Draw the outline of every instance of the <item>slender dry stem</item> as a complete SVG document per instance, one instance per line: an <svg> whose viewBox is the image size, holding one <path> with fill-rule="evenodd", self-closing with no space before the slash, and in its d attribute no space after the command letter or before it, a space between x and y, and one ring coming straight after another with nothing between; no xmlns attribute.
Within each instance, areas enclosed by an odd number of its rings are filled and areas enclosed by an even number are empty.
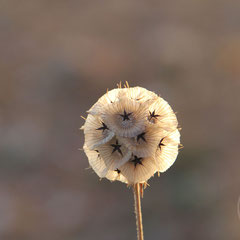
<svg viewBox="0 0 240 240"><path fill-rule="evenodd" d="M137 232L138 240L144 240L143 233L142 217L141 206L141 202L140 189L140 185L138 182L136 185L135 183L133 187L134 197L135 212L136 218Z"/></svg>

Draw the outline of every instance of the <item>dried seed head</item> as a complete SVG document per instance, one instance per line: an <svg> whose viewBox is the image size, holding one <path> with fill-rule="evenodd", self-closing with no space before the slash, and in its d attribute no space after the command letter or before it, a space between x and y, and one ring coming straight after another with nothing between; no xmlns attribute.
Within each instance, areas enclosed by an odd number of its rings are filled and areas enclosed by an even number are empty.
<svg viewBox="0 0 240 240"><path fill-rule="evenodd" d="M128 184L144 183L157 172L165 172L174 162L178 153L178 147L180 143L180 135L177 127L178 123L175 114L167 102L152 92L140 87L127 88L120 88L111 90L104 95L90 108L88 116L85 123L82 128L84 131L85 139L84 150L89 160L90 165L100 178L104 177L112 181L118 180Z"/></svg>

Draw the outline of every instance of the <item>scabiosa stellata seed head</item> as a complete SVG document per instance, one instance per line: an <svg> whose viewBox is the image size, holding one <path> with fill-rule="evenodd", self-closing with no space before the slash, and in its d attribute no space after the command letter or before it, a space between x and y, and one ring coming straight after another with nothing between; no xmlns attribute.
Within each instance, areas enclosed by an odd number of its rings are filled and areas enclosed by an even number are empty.
<svg viewBox="0 0 240 240"><path fill-rule="evenodd" d="M148 179L157 172L164 172L173 164L177 156L180 142L180 136L178 128L178 122L175 114L170 106L166 101L156 94L141 87L135 87L129 88L128 85L124 88L119 88L109 91L105 94L88 110L88 114L85 123L82 127L85 137L84 150L89 160L90 165L100 178L106 178L112 181L118 180L130 185L140 183L146 183Z"/></svg>

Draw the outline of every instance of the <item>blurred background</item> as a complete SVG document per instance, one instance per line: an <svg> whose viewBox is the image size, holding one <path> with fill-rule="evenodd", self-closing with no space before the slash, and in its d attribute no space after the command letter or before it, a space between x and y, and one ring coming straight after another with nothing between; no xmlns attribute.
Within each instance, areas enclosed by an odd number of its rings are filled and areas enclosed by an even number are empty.
<svg viewBox="0 0 240 240"><path fill-rule="evenodd" d="M96 174L88 166L88 160L83 152L78 150L83 144L83 135L79 128L84 122L79 115L86 116L86 112L107 89L115 88L117 83L128 81L131 86L142 86L159 94L168 101L177 114L181 130L183 147L175 164L165 173L150 180L142 203L145 238L153 240L163 239L167 240L206 239L231 240L240 239L240 220L237 213L237 205L240 194L240 164L239 160L240 124L239 93L240 81L240 1L210 0L137 1L105 0L100 1L74 0L40 0L0 0L0 170L0 240L107 240L136 239L135 222L132 191L123 184L118 182L100 181Z"/></svg>

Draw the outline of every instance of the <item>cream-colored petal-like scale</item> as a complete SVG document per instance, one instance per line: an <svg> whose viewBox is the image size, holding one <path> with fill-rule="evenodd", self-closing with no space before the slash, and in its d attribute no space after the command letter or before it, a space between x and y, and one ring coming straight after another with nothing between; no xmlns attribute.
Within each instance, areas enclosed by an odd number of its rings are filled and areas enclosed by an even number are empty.
<svg viewBox="0 0 240 240"><path fill-rule="evenodd" d="M105 172L104 172L106 168L105 162L103 160L100 156L97 150L90 150L85 144L83 148L87 156L89 161L89 163L92 168L97 174L100 178L102 178L106 176Z"/></svg>
<svg viewBox="0 0 240 240"><path fill-rule="evenodd" d="M144 102L151 100L156 100L158 98L157 94L156 94L152 92L147 90L147 89L140 87L134 87L132 88L126 89L128 92L129 98L135 100L135 101Z"/></svg>
<svg viewBox="0 0 240 240"><path fill-rule="evenodd" d="M118 139L114 138L112 140L107 143L100 146L97 149L100 155L103 159L106 167L105 170L106 175L108 171L112 171L117 169L127 162L131 157L132 154Z"/></svg>
<svg viewBox="0 0 240 240"><path fill-rule="evenodd" d="M99 99L88 111L90 114L95 115L100 115L102 111L102 107L112 103L118 101L120 93L122 90L118 88L119 89L114 89L110 91L109 91L100 98Z"/></svg>
<svg viewBox="0 0 240 240"><path fill-rule="evenodd" d="M131 138L121 138L123 143L127 146L126 147L132 151L134 155L136 155L140 157L147 157L154 156L160 140L164 137L166 133L162 129L155 125L148 123L147 122L145 130L139 134L135 137Z"/></svg>
<svg viewBox="0 0 240 240"><path fill-rule="evenodd" d="M165 137L164 142L168 145L170 145L175 146L180 144L180 133L178 129L176 129L170 132L167 132L166 139Z"/></svg>
<svg viewBox="0 0 240 240"><path fill-rule="evenodd" d="M178 146L165 146L161 148L161 153L158 152L157 156L156 154L156 164L158 167L158 171L160 172L164 172L170 168L172 166L176 159L178 154Z"/></svg>
<svg viewBox="0 0 240 240"><path fill-rule="evenodd" d="M83 148L88 158L89 162L89 163L92 168L97 174L100 178L106 178L112 181L118 180L119 181L126 183L128 183L127 179L120 173L117 171L108 171L106 175L106 170L107 166L106 166L104 161L97 150L90 150L85 144Z"/></svg>
<svg viewBox="0 0 240 240"><path fill-rule="evenodd" d="M110 180L111 181L120 181L124 183L128 184L128 182L126 178L119 172L116 170L112 171L109 171L106 176L106 178Z"/></svg>
<svg viewBox="0 0 240 240"><path fill-rule="evenodd" d="M127 98L121 98L119 101L115 102L110 105L105 106L102 110L101 118L104 120L111 130L115 132L118 136L127 137L133 137L141 133L145 129L145 125L147 121L148 109L148 105L147 103L145 104L134 101Z"/></svg>
<svg viewBox="0 0 240 240"><path fill-rule="evenodd" d="M93 150L94 149L98 146L104 144L109 141L113 138L115 134L114 132L109 130L107 126L104 123L98 116L94 116L89 114L83 127L83 129L85 136L85 145L87 145L89 149Z"/></svg>
<svg viewBox="0 0 240 240"><path fill-rule="evenodd" d="M157 167L159 172L164 172L172 166L176 159L178 154L180 139L180 135L178 130L176 130L174 131L164 138L162 139L161 143L158 148L156 152L155 158Z"/></svg>
<svg viewBox="0 0 240 240"><path fill-rule="evenodd" d="M122 175L128 180L129 184L142 183L146 182L148 179L152 177L157 170L156 164L154 159L153 157L143 158L142 157L141 164L139 163L138 162L135 166L134 160L134 156L133 156L130 161L129 161L121 167L119 168L121 172Z"/></svg>
<svg viewBox="0 0 240 240"><path fill-rule="evenodd" d="M168 131L170 131L177 128L178 122L175 114L169 104L163 99L159 97L149 108L149 116L148 118L151 123L154 123L160 125L158 126Z"/></svg>

